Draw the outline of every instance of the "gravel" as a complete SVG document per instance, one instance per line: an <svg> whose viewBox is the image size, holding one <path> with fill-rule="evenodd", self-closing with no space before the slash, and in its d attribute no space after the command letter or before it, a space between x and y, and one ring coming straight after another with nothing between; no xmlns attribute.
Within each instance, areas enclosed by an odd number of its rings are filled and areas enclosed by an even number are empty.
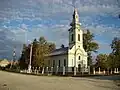
<svg viewBox="0 0 120 90"><path fill-rule="evenodd" d="M113 81L107 80L91 79L86 78L67 77L47 76L41 76L25 75L19 74L6 72L0 71L0 90L120 90L120 89Z"/></svg>

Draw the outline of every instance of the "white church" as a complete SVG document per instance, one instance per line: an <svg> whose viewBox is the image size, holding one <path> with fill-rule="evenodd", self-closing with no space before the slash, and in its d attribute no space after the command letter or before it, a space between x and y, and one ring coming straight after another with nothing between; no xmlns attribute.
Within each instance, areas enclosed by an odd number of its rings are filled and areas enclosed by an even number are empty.
<svg viewBox="0 0 120 90"><path fill-rule="evenodd" d="M88 62L87 57L87 51L86 53L83 47L83 32L80 28L79 18L78 14L77 9L74 9L73 18L71 25L70 23L71 28L67 31L69 31L69 46L67 47L62 47L58 49L56 49L48 55L45 61L47 64L47 66L52 67L53 67L53 71L56 72L58 68L59 68L58 72L62 72L63 71L63 67L65 67L65 72L74 72L72 71L76 70L76 72L88 72L88 68L87 63Z"/></svg>

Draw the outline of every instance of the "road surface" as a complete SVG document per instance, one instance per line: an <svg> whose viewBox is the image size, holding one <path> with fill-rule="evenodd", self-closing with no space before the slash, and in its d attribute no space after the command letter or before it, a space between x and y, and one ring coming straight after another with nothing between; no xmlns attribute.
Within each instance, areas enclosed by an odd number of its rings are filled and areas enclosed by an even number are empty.
<svg viewBox="0 0 120 90"><path fill-rule="evenodd" d="M37 76L27 75L12 73L0 71L0 90L120 90L120 89L113 81L109 80L101 80L97 79L83 78L67 77L58 77L48 76L50 77L46 76Z"/></svg>
<svg viewBox="0 0 120 90"><path fill-rule="evenodd" d="M89 77L95 79L108 80L120 80L120 75L116 75L112 76L99 76Z"/></svg>

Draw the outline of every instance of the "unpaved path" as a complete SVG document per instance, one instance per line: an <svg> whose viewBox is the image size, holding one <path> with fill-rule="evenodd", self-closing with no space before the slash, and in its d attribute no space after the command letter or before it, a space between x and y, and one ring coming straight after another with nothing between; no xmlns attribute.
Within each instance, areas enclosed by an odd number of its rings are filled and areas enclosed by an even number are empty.
<svg viewBox="0 0 120 90"><path fill-rule="evenodd" d="M67 77L53 77L49 76L51 77L45 76L39 76L25 75L12 73L0 71L0 90L120 90L120 88L117 86L116 86L114 82L109 80L103 80L93 79L83 78Z"/></svg>

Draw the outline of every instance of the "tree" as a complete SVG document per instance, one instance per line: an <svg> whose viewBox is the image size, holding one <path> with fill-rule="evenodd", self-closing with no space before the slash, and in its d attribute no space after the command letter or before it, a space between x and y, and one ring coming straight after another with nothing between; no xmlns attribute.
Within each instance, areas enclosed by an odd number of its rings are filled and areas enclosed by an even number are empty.
<svg viewBox="0 0 120 90"><path fill-rule="evenodd" d="M19 63L20 69L24 69L27 68L28 64L27 61L28 63L27 59L28 61L28 57L26 56L29 56L27 50L28 52L27 48L28 49L26 45L24 44L23 43L23 48L21 56L19 60Z"/></svg>
<svg viewBox="0 0 120 90"><path fill-rule="evenodd" d="M109 68L114 69L115 67L115 54L114 56L111 52L108 57L108 62L107 60L108 66Z"/></svg>
<svg viewBox="0 0 120 90"><path fill-rule="evenodd" d="M112 51L109 55L103 54L99 54L96 59L97 63L96 62L96 67L100 67L106 69L106 68L109 69L109 68L113 69L119 67L120 67L120 39L115 37L112 41L112 44L110 44Z"/></svg>
<svg viewBox="0 0 120 90"><path fill-rule="evenodd" d="M115 37L112 41L112 44L110 45L112 50L111 56L112 55L111 57L113 58L110 59L112 63L113 62L114 62L114 66L111 67L115 67L113 68L117 67L115 68L120 67L120 38ZM115 61L113 61L113 60L114 60Z"/></svg>
<svg viewBox="0 0 120 90"><path fill-rule="evenodd" d="M45 60L46 55L47 55L53 51L56 47L54 43L48 42L47 41L44 37L40 37L38 41L36 40L38 39L34 39L34 41L32 43L33 47L32 45L32 61L31 62L33 63L31 63L33 67L45 66L44 60ZM19 66L20 64L21 69L26 69L28 67L30 56L30 49L31 45L30 43L27 47L24 43L23 47L22 54L19 61Z"/></svg>
<svg viewBox="0 0 120 90"><path fill-rule="evenodd" d="M61 48L64 48L64 45L62 43Z"/></svg>
<svg viewBox="0 0 120 90"><path fill-rule="evenodd" d="M95 65L97 69L99 67L103 69L107 69L109 67L108 58L109 55L105 54L99 54L98 56L97 54L96 61L97 61Z"/></svg>
<svg viewBox="0 0 120 90"><path fill-rule="evenodd" d="M53 43L49 42L48 44L49 48L49 53L50 53L54 50L56 49L56 45Z"/></svg>
<svg viewBox="0 0 120 90"><path fill-rule="evenodd" d="M37 60L36 56L36 52L38 48L38 43L37 39L34 39L32 49L32 64L31 62L32 66L36 66L36 58Z"/></svg>
<svg viewBox="0 0 120 90"><path fill-rule="evenodd" d="M38 42L37 43L36 50L34 56L35 54L35 60L34 61L35 65L33 66L45 66L44 60L45 60L46 55L52 52L55 48L55 44L50 42L46 42L48 41L43 37L40 37Z"/></svg>
<svg viewBox="0 0 120 90"><path fill-rule="evenodd" d="M94 52L96 53L98 48L99 48L98 44L92 40L95 40L93 39L94 37L94 36L88 29L87 32L83 34L83 46L85 50L88 54L88 65L90 65L91 67L92 63L92 58L91 53Z"/></svg>

